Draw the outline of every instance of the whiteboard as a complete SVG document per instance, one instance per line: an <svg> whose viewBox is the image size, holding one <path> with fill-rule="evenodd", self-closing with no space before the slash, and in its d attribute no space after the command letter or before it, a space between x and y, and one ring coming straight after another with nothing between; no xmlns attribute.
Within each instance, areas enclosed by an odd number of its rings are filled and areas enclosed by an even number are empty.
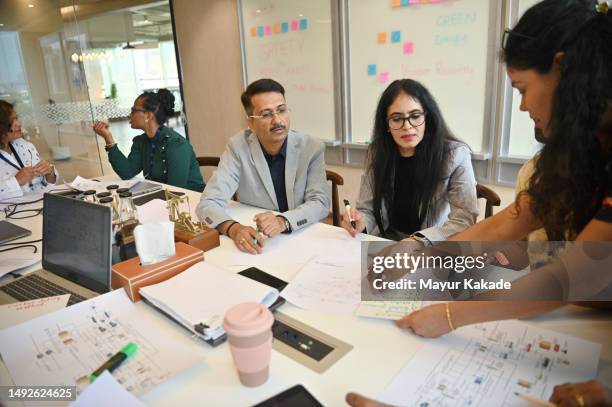
<svg viewBox="0 0 612 407"><path fill-rule="evenodd" d="M239 5L242 29L242 41L244 57L243 65L247 83L263 78L271 78L282 84L286 91L285 95L287 103L291 110L291 128L326 141L336 141L336 125L332 27L331 0L240 0Z"/></svg>
<svg viewBox="0 0 612 407"><path fill-rule="evenodd" d="M490 21L491 7L496 7L495 3L488 0L348 0L348 27L350 62L350 121L352 140L356 142L369 142L371 134L376 106L384 89L395 79L410 78L422 82L437 100L448 125L458 138L468 143L474 152L481 152L483 148L483 132L489 128L490 120L485 111L495 102L487 98L487 76L488 51L490 44L490 24L497 31L497 21Z"/></svg>
<svg viewBox="0 0 612 407"><path fill-rule="evenodd" d="M521 96L517 90L513 88L512 97L512 105L510 123L510 135L507 154L510 156L524 156L531 157L541 148L541 144L536 141L534 137L534 122L530 118L528 113L520 111ZM518 20L528 8L539 2L541 0L521 0L518 4L518 10L517 19L511 23L511 27L515 25Z"/></svg>

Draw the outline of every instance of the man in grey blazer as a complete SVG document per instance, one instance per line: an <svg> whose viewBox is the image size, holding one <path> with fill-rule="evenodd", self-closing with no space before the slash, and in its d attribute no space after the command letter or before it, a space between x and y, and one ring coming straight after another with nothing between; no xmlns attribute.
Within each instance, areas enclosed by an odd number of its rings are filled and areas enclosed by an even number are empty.
<svg viewBox="0 0 612 407"><path fill-rule="evenodd" d="M320 141L290 129L290 111L286 104L283 86L271 79L260 79L250 84L242 95L241 99L247 115L248 129L241 131L230 139L217 169L207 184L196 210L199 219L232 239L240 250L254 254L261 253L266 238L271 238L281 233L290 233L325 218L329 214L330 200L326 182L324 155L324 144ZM228 200L237 190L241 203L270 210L255 215L257 230L233 220L227 212ZM277 215L271 211L282 213Z"/></svg>

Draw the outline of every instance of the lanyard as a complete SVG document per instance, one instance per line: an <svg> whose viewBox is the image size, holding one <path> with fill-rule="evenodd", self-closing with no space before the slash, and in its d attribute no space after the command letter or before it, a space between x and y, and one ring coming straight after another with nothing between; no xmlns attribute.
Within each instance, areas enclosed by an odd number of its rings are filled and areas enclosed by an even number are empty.
<svg viewBox="0 0 612 407"><path fill-rule="evenodd" d="M25 167L21 159L11 143L9 143L9 147L17 161L19 166L15 165L12 161L8 160L3 154L0 154L0 158L7 163L19 171L20 170Z"/></svg>

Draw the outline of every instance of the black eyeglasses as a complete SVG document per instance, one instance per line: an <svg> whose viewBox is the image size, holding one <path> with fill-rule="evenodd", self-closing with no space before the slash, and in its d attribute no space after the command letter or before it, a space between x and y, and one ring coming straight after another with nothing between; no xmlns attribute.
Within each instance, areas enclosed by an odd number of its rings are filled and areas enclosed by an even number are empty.
<svg viewBox="0 0 612 407"><path fill-rule="evenodd" d="M149 111L145 109L141 109L132 107L131 110L131 114L133 114L137 112L145 112Z"/></svg>
<svg viewBox="0 0 612 407"><path fill-rule="evenodd" d="M505 29L503 34L502 41L502 49L506 49L507 42L510 36L518 37L527 40L535 40L538 38L531 36L530 36L516 32L510 29Z"/></svg>
<svg viewBox="0 0 612 407"><path fill-rule="evenodd" d="M391 116L388 120L388 125L391 130L399 130L405 126L406 120L413 127L417 127L422 125L425 121L426 112L414 112L407 116Z"/></svg>

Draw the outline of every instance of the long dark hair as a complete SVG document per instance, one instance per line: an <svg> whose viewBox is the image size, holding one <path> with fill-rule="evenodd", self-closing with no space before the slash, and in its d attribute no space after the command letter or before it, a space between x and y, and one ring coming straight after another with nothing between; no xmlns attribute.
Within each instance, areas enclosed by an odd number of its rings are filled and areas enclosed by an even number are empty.
<svg viewBox="0 0 612 407"><path fill-rule="evenodd" d="M146 110L154 113L156 120L159 125L163 125L168 119L176 114L174 110L175 104L175 96L168 90L163 88L155 92L148 91L141 94L138 98L143 98L143 104Z"/></svg>
<svg viewBox="0 0 612 407"><path fill-rule="evenodd" d="M419 208L419 223L427 218L431 200L435 193L442 178L450 151L449 140L456 140L448 128L443 118L437 102L427 89L417 81L409 79L403 79L392 82L381 95L376 111L371 143L368 154L368 164L367 171L371 173L374 208L374 214L381 236L388 236L395 222L394 215L394 187L395 169L400 156L398 148L389 130L388 123L388 108L402 92L419 101L426 113L424 137L417 146L415 152L415 171L417 176L413 177L415 184L406 186L412 191L410 208ZM383 204L389 217L389 227L384 229L382 218Z"/></svg>
<svg viewBox="0 0 612 407"><path fill-rule="evenodd" d="M601 119L612 95L612 14L597 13L595 1L579 0L545 0L526 11L509 36L504 51L504 58L508 66L519 69L534 69L540 73L548 73L552 67L555 55L559 52L565 53L560 63L560 79L553 97L550 133L537 161L526 193L531 197L531 210L543 224L550 240L572 240L592 218L601 204L603 193L602 188L605 178L605 163L607 154L596 134Z"/></svg>

